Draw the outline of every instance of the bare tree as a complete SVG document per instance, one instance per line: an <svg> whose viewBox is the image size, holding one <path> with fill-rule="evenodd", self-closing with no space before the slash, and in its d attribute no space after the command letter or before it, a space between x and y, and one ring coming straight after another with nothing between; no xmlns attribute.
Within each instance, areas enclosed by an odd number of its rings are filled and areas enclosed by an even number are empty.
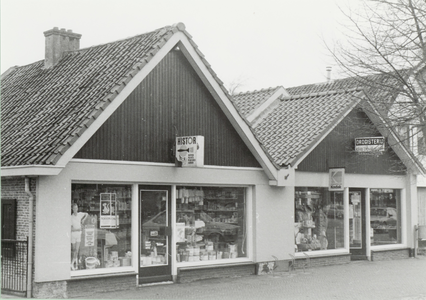
<svg viewBox="0 0 426 300"><path fill-rule="evenodd" d="M368 91L380 112L401 136L408 142L417 141L410 147L418 147L418 153L425 155L426 121L426 0L363 0L357 9L349 8L340 8L346 19L345 29L347 39L334 43L333 46L326 45L338 65L345 75L356 79L359 85Z"/></svg>

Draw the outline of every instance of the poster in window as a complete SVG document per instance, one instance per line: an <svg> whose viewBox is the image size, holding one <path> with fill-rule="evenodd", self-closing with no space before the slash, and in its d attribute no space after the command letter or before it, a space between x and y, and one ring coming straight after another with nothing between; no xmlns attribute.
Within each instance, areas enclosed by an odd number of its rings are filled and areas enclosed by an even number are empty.
<svg viewBox="0 0 426 300"><path fill-rule="evenodd" d="M117 214L116 207L117 209L116 194L114 193L101 193L100 196L100 228L118 228L119 226L119 218Z"/></svg>

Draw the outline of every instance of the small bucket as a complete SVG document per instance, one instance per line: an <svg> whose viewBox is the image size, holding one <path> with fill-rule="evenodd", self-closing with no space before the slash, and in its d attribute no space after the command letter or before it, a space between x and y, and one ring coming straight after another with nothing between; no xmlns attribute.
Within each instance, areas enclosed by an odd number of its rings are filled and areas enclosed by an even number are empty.
<svg viewBox="0 0 426 300"><path fill-rule="evenodd" d="M94 257L88 257L85 259L86 269L93 269L97 267L100 263L98 259Z"/></svg>

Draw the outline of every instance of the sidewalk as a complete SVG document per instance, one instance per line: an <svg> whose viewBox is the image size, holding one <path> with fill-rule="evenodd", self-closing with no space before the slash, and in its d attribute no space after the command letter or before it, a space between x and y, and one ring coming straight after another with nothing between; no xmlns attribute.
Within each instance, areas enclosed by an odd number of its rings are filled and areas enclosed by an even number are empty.
<svg viewBox="0 0 426 300"><path fill-rule="evenodd" d="M235 300L242 299L359 299L375 299L426 300L426 255L415 258L398 260L373 262L367 261L358 261L343 265L319 267L304 270L297 270L290 273L286 272L281 272L270 275L204 280L191 283L181 284L154 285L113 292L98 293L86 296L83 299L230 299ZM2 299L20 298L19 297L1 294Z"/></svg>
<svg viewBox="0 0 426 300"><path fill-rule="evenodd" d="M351 262L350 264L312 268L305 271L299 270L290 273L286 272L263 276L254 276L206 280L184 284L176 284L147 286L121 291L95 294L84 298L99 299L234 299L364 299L391 299L414 300L426 299L426 256L400 260L374 262L366 261Z"/></svg>

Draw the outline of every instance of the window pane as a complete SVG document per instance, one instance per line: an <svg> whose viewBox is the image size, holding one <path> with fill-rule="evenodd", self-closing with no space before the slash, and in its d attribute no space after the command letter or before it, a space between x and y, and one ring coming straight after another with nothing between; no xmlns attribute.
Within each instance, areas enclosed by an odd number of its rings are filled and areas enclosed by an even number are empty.
<svg viewBox="0 0 426 300"><path fill-rule="evenodd" d="M398 191L393 189L371 189L370 200L370 222L371 230L370 234L371 238L371 244L375 245L392 244L401 242L400 225L400 204Z"/></svg>
<svg viewBox="0 0 426 300"><path fill-rule="evenodd" d="M72 184L71 223L71 270L93 269L100 268L116 268L131 265L131 185L83 184Z"/></svg>
<svg viewBox="0 0 426 300"><path fill-rule="evenodd" d="M229 259L247 256L246 247L245 190L244 188L212 187L178 187L176 201L176 230L177 262L191 262L211 260Z"/></svg>
<svg viewBox="0 0 426 300"><path fill-rule="evenodd" d="M313 187L305 188L298 187L295 192L295 223L294 227L295 237L295 249L300 252L344 248L344 217L343 192L330 192L325 188L317 188Z"/></svg>

